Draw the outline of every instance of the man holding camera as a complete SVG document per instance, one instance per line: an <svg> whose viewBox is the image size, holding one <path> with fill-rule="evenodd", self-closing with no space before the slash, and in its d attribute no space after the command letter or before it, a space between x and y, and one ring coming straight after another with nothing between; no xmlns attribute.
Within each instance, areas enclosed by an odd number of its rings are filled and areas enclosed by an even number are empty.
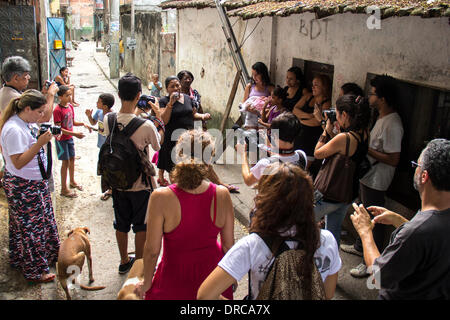
<svg viewBox="0 0 450 320"><path fill-rule="evenodd" d="M27 88L31 77L30 75L31 67L28 61L22 57L18 56L12 56L5 59L3 63L1 72L4 83L5 82L4 86L0 90L0 117L2 112L13 98L20 97L23 92ZM52 114L54 97L58 90L57 84L52 84L49 88L45 88L42 93L46 94L47 102L47 109L41 121L46 122L50 121Z"/></svg>
<svg viewBox="0 0 450 320"><path fill-rule="evenodd" d="M395 170L400 160L401 144L403 133L402 120L394 108L397 102L397 90L394 78L386 75L381 76L377 76L370 81L369 102L370 106L376 108L379 114L378 118L373 128L370 133L368 156L372 166L370 170L360 181L360 199L364 206L378 206L383 207L385 203L385 194L391 183L394 176ZM386 226L382 225L377 225L373 231L375 242L379 250L383 251ZM360 237L358 238L354 245L340 245L341 249L345 252L361 256L363 250ZM366 264L365 266L364 262L350 270L350 274L355 277L363 277L368 276Z"/></svg>
<svg viewBox="0 0 450 320"><path fill-rule="evenodd" d="M430 299L450 299L450 243L448 239L448 233L450 229L450 141L445 139L434 139L428 144L419 157L418 162L410 161L415 169L413 182L415 188L419 193L421 200L421 210L409 221L400 215L381 207L375 206L367 207L354 205L355 211L351 219L362 241L365 263L372 268L376 284L380 287L379 298L384 299L408 299L413 300ZM390 244L386 248L381 255L374 239L373 230L374 225L392 225L397 228L392 235ZM376 217L372 221L368 211Z"/></svg>

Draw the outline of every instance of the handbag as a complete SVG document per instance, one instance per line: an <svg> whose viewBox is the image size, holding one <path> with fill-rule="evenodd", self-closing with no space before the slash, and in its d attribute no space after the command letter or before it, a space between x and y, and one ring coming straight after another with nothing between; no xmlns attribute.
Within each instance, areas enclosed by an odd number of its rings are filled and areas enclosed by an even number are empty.
<svg viewBox="0 0 450 320"><path fill-rule="evenodd" d="M338 153L326 158L319 171L314 182L314 188L322 193L324 200L329 200L341 203L351 203L353 196L353 180L356 164L348 155L349 151L349 137L346 133L346 150L345 155Z"/></svg>

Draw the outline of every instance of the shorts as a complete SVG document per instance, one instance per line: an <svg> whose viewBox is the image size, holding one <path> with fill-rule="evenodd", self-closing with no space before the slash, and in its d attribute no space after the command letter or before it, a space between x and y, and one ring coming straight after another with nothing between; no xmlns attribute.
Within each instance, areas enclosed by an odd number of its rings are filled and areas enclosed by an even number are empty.
<svg viewBox="0 0 450 320"><path fill-rule="evenodd" d="M59 160L68 160L75 157L75 153L74 144L73 138L71 138L67 140L56 141L56 149L57 155Z"/></svg>
<svg viewBox="0 0 450 320"><path fill-rule="evenodd" d="M125 233L128 233L132 227L134 233L146 231L146 225L145 220L149 198L151 193L147 190L139 191L135 192L131 191L118 191L113 189L112 194L114 213L115 220L113 224L115 230Z"/></svg>

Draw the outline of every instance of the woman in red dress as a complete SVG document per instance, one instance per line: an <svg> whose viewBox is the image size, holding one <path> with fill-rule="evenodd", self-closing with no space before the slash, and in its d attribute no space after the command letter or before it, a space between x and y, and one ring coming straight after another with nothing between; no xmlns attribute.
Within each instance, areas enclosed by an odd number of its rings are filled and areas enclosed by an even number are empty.
<svg viewBox="0 0 450 320"><path fill-rule="evenodd" d="M206 180L211 164L210 160L214 150L214 143L209 133L199 130L191 130L181 134L176 147L176 153L179 158L175 167L171 174L171 179L175 183L167 187L156 189L151 195L147 212L147 237L143 255L144 263L144 281L136 284L136 293L143 298L151 300L195 300L200 285L234 243L234 211L229 192L225 187L216 185ZM224 293L225 297L232 299L232 291L230 286ZM163 256L154 273L163 242ZM217 239L220 232L220 244Z"/></svg>

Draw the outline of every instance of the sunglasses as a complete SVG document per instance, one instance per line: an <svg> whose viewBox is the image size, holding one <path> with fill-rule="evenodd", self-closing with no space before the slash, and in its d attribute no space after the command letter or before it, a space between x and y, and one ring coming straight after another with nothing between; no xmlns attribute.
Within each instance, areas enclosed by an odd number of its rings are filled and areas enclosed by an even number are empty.
<svg viewBox="0 0 450 320"><path fill-rule="evenodd" d="M417 163L418 162L411 161L412 168L415 168L419 166L420 167L422 167L422 165Z"/></svg>

